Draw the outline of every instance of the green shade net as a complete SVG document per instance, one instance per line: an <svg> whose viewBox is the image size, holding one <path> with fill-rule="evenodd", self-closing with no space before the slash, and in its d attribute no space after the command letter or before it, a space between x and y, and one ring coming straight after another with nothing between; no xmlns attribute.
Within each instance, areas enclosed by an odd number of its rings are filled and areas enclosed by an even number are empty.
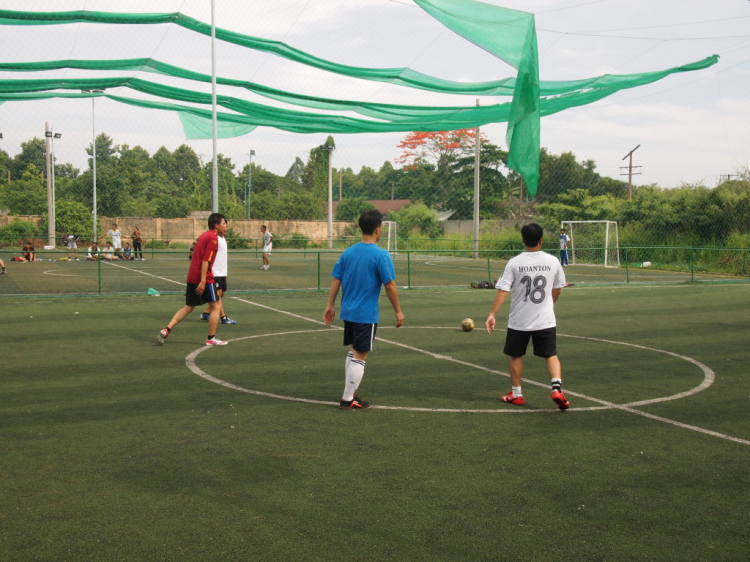
<svg viewBox="0 0 750 562"><path fill-rule="evenodd" d="M509 122L506 137L509 149L508 165L524 177L529 195L535 195L538 181L540 117L597 101L621 90L654 82L674 73L701 70L719 62L717 54L697 62L657 72L623 75L606 75L582 80L539 82L536 34L533 15L468 0L414 0L427 12L450 29L516 68L517 77L477 83L455 82L425 75L406 68L377 69L347 66L324 60L279 42L245 35L217 28L216 37L221 40L281 57L322 70L359 79L383 82L449 94L512 96L512 102L476 107L411 106L334 99L284 91L244 80L217 77L217 84L240 88L276 101L317 110L354 113L363 117L285 109L222 95L217 98L218 105L229 111L217 113L217 132L219 139L245 135L258 126L267 126L298 133L352 133L438 131L472 128L490 123ZM43 80L0 80L0 101L24 101L54 97L69 98L103 96L132 106L178 112L188 139L212 138L212 111L169 102L138 99L124 96L80 91L126 88L160 98L187 103L211 105L211 95L202 92L170 86L135 78L41 79ZM135 14L77 11L69 12L29 12L0 10L0 25L50 25L88 22L131 25L174 24L210 37L211 26L179 13L157 14ZM66 68L109 71L145 71L196 82L211 83L210 76L151 59L87 60L22 62L0 62L0 71L33 72ZM56 90L79 90L75 94Z"/></svg>
<svg viewBox="0 0 750 562"><path fill-rule="evenodd" d="M528 195L534 196L537 190L539 175L540 143L540 113L539 100L540 92L537 41L533 14L502 8L468 0L415 0L415 2L448 28L511 65L518 70L508 122L506 137L509 151L507 166L520 173L526 182Z"/></svg>

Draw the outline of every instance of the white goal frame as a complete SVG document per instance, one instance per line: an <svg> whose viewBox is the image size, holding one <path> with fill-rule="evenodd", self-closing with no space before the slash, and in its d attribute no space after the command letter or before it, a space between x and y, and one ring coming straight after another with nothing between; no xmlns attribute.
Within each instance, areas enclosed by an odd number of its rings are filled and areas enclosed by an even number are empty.
<svg viewBox="0 0 750 562"><path fill-rule="evenodd" d="M397 245L397 223L394 221L382 221L383 238L380 241L385 245L385 249L390 253L397 253L398 250Z"/></svg>
<svg viewBox="0 0 750 562"><path fill-rule="evenodd" d="M591 220L589 221L561 221L561 229L565 229L567 234L570 238L570 242L568 250L571 265L584 263L594 265L590 260L576 259L582 257L580 254L591 249L587 246L578 251L576 248L576 241L575 228L587 224L599 224L604 225L603 256L603 263L604 267L620 267L619 236L617 221L599 220Z"/></svg>

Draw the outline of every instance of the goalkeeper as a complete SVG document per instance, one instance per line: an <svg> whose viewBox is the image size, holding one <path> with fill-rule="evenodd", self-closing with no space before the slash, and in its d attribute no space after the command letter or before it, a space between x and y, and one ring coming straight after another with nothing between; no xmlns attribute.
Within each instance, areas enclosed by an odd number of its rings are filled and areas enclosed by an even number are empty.
<svg viewBox="0 0 750 562"><path fill-rule="evenodd" d="M513 292L510 309L504 353L510 357L511 392L501 398L503 402L519 405L525 404L522 392L523 357L526 353L529 341L533 342L534 355L544 358L552 386L551 397L561 411L570 407L561 389L561 367L556 348L556 320L554 312L554 305L566 283L562 266L556 258L541 251L543 240L543 229L537 224L531 223L520 229L526 251L508 261L502 276L495 285L498 290L486 323L488 335L494 330L496 323L495 316L510 292Z"/></svg>

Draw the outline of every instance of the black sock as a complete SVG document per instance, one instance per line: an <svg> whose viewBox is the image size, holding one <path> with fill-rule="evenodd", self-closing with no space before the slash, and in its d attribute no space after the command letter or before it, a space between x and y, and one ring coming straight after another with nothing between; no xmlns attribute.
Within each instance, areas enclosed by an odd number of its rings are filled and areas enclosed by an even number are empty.
<svg viewBox="0 0 750 562"><path fill-rule="evenodd" d="M215 335L208 335L207 338L207 340L211 340L215 339Z"/></svg>
<svg viewBox="0 0 750 562"><path fill-rule="evenodd" d="M167 330L168 334L171 333L171 328L167 327L165 329Z"/></svg>
<svg viewBox="0 0 750 562"><path fill-rule="evenodd" d="M559 379L553 379L551 385L552 383L552 390L555 391L561 392L561 380Z"/></svg>

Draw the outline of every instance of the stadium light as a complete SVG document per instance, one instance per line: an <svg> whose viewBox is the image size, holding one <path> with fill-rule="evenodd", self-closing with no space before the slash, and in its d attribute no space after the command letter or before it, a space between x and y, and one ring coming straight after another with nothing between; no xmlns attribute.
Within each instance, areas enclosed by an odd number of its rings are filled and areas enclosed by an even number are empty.
<svg viewBox="0 0 750 562"><path fill-rule="evenodd" d="M48 245L55 246L56 241L55 214L55 183L54 140L62 137L61 133L55 133L49 128L49 124L45 122L46 153L47 169L47 187L48 191L47 195L48 203Z"/></svg>
<svg viewBox="0 0 750 562"><path fill-rule="evenodd" d="M255 154L255 150L249 150L249 157L248 180L246 198L247 215L247 219L250 220L251 208L251 187L252 165L252 158Z"/></svg>
<svg viewBox="0 0 750 562"><path fill-rule="evenodd" d="M331 167L332 153L335 148L333 145L321 145L320 149L328 153L328 249L332 249L333 245L332 211L332 184Z"/></svg>
<svg viewBox="0 0 750 562"><path fill-rule="evenodd" d="M92 205L93 227L93 242L96 243L98 231L97 226L97 186L96 157L96 138L95 115L95 102L96 96L92 96L92 171L93 180L92 181ZM98 94L103 92L103 90L93 89L88 90L80 90L84 93Z"/></svg>

